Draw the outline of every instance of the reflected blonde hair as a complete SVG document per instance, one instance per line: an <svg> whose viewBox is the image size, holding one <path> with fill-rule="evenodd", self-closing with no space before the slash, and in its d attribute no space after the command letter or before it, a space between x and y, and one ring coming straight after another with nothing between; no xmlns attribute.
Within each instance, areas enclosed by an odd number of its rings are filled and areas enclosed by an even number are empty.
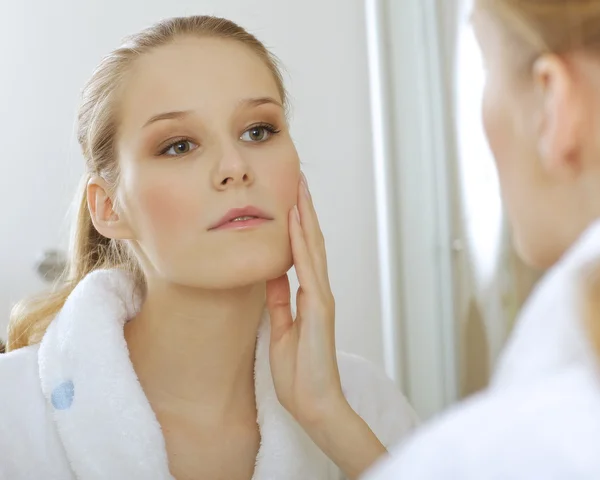
<svg viewBox="0 0 600 480"><path fill-rule="evenodd" d="M287 106L287 97L278 60L258 39L236 24L226 19L208 16L191 16L167 19L125 39L123 45L112 52L103 59L84 88L79 110L77 136L86 164L86 171L76 198L78 211L70 246L68 264L62 276L51 291L22 301L14 307L9 320L7 350L13 350L40 342L46 330L78 283L91 272L98 269L126 269L134 275L140 285L144 285L144 278L139 263L125 243L104 237L98 233L92 222L87 202L87 183L93 175L101 175L114 191L119 183L119 173L115 139L118 129L118 118L116 114L120 90L135 60L147 52L186 36L218 38L238 42L251 49L264 63L273 75L283 104Z"/></svg>
<svg viewBox="0 0 600 480"><path fill-rule="evenodd" d="M600 0L476 0L474 9L488 13L496 20L506 34L508 40L515 43L515 61L519 63L523 74L527 74L535 59L544 54L551 53L560 55L575 51L600 54ZM600 260L582 275L585 323L590 342L600 357Z"/></svg>

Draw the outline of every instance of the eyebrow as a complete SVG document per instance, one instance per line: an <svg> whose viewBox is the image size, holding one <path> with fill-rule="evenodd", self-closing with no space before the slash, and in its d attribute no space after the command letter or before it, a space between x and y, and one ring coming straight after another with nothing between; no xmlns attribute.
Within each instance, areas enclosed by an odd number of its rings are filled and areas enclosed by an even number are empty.
<svg viewBox="0 0 600 480"><path fill-rule="evenodd" d="M180 119L190 115L193 113L190 109L185 111L177 111L167 112L156 115L152 117L144 124L143 128L144 128L156 122L164 120Z"/></svg>
<svg viewBox="0 0 600 480"><path fill-rule="evenodd" d="M240 106L250 106L254 107L259 106L266 104L273 104L283 109L281 102L271 97L260 97L256 98L245 99L240 102Z"/></svg>
<svg viewBox="0 0 600 480"><path fill-rule="evenodd" d="M158 121L178 119L184 118L191 115L194 112L191 110L187 110L183 111L174 111L158 114L153 116L141 127L144 128ZM259 97L257 98L244 99L239 102L239 106L243 106L256 107L267 104L273 104L283 109L283 104L272 97Z"/></svg>

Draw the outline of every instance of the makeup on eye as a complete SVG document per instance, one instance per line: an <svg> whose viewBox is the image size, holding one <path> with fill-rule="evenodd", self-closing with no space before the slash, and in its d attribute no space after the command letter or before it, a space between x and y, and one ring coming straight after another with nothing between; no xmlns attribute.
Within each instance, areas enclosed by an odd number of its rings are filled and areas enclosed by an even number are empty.
<svg viewBox="0 0 600 480"><path fill-rule="evenodd" d="M262 143L268 140L273 136L278 134L282 131L274 126L274 125L266 123L260 123L252 126L248 128L244 131L240 137L240 140L247 142L258 143Z"/></svg>
<svg viewBox="0 0 600 480"><path fill-rule="evenodd" d="M198 148L198 145L188 138L183 137L169 143L161 150L159 155L164 156L182 156L189 153L194 150Z"/></svg>
<svg viewBox="0 0 600 480"><path fill-rule="evenodd" d="M279 129L273 124L261 122L250 126L244 130L239 139L246 143L262 143L266 142L276 135L281 133L281 129ZM194 151L199 147L199 143L190 138L185 136L181 136L171 140L159 147L157 156L184 156Z"/></svg>

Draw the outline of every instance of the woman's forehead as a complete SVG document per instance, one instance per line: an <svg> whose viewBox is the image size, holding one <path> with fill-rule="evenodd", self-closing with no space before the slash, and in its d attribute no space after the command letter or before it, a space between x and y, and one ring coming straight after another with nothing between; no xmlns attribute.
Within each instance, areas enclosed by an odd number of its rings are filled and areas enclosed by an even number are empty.
<svg viewBox="0 0 600 480"><path fill-rule="evenodd" d="M186 38L156 49L140 57L127 80L127 86L121 99L120 111L126 118L121 119L141 126L154 116L167 112L192 111L205 115L220 114L239 108L240 103L253 99L271 98L280 101L279 89L272 72L261 57L246 46L236 41L208 38Z"/></svg>

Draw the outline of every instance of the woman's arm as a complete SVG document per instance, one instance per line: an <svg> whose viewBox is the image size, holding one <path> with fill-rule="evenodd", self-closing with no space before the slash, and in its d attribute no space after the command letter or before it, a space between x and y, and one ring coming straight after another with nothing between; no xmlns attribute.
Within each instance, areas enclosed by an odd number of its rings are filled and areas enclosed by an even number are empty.
<svg viewBox="0 0 600 480"><path fill-rule="evenodd" d="M305 430L322 451L339 467L348 479L353 480L357 479L386 454L387 450L364 420L351 409L350 404L346 403L341 405L331 415L320 424L304 426Z"/></svg>
<svg viewBox="0 0 600 480"><path fill-rule="evenodd" d="M276 392L280 402L298 422L312 439L351 480L357 478L387 451L366 423L350 406L343 395L335 345L335 304L329 281L324 241L304 176L300 182L297 207L291 211L288 219L293 258L300 285L297 295L297 312L295 320L291 312L289 279L286 275L267 283L267 303L271 320L270 364Z"/></svg>

